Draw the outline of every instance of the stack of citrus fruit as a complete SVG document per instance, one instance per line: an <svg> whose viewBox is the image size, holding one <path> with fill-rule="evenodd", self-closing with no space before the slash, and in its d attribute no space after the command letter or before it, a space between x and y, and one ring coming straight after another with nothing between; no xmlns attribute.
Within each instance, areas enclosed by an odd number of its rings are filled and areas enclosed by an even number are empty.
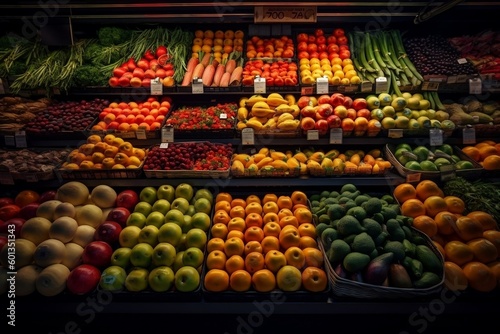
<svg viewBox="0 0 500 334"><path fill-rule="evenodd" d="M261 197L254 194L243 197L236 197L227 192L222 192L217 195L214 207L213 223L210 232L210 238L207 244L206 271L204 278L204 288L211 292L233 291L238 292L250 291L269 292L273 290L292 291L304 290L314 292L322 292L327 288L328 278L323 268L324 258L316 240L316 232L306 193L295 190L291 195L278 195L270 192Z"/></svg>
<svg viewBox="0 0 500 334"><path fill-rule="evenodd" d="M415 185L408 183L403 183L394 188L394 197L400 202L402 214L413 218L413 226L428 235L445 258L445 285L452 290L464 290L468 287L476 291L489 292L500 286L500 232L495 218L487 212L481 211L468 211L464 202L460 197L450 195L446 196L441 188L436 182L429 180L423 180Z"/></svg>

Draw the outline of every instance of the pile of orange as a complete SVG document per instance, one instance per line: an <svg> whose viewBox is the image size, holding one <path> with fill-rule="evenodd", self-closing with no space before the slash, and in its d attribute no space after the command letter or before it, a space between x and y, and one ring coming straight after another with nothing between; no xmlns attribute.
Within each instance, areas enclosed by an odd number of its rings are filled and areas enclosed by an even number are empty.
<svg viewBox="0 0 500 334"><path fill-rule="evenodd" d="M207 244L206 272L204 278L204 286L207 291L215 292L230 291L242 292L251 290L261 292L269 292L276 289L287 291L304 290L314 292L324 291L328 284L327 275L323 268L324 260L323 253L318 247L312 213L309 208L307 195L301 191L295 191L289 195L278 195L270 192L263 196L249 195L244 198L234 196L227 192L218 193L215 200L213 222L210 232L210 238Z"/></svg>
<svg viewBox="0 0 500 334"><path fill-rule="evenodd" d="M488 292L500 287L500 232L498 228L498 223L492 215L483 211L466 212L466 206L462 199L456 196L446 196L437 183L431 180L422 180L418 184L402 183L394 189L393 195L400 204L402 214L413 218L413 226L428 235L444 257L445 283L449 290L464 290L469 287L474 290Z"/></svg>
<svg viewBox="0 0 500 334"><path fill-rule="evenodd" d="M492 140L484 140L473 145L467 145L462 148L462 152L464 153L472 159L482 165L484 169L489 170L500 170L500 144Z"/></svg>

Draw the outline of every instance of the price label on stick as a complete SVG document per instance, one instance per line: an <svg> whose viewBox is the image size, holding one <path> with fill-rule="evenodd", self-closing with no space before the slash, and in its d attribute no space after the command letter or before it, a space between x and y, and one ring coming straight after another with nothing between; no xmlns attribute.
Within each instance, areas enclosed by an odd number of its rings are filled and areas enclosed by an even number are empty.
<svg viewBox="0 0 500 334"><path fill-rule="evenodd" d="M469 79L469 94L479 95L482 94L482 83L480 78L472 78L474 79Z"/></svg>
<svg viewBox="0 0 500 334"><path fill-rule="evenodd" d="M334 128L330 129L330 138L329 143L332 144L342 144L343 134L342 128Z"/></svg>
<svg viewBox="0 0 500 334"><path fill-rule="evenodd" d="M137 129L136 132L136 138L139 139L143 140L147 139L147 137L146 130L144 129Z"/></svg>
<svg viewBox="0 0 500 334"><path fill-rule="evenodd" d="M328 94L329 92L328 82L328 78L326 77L321 77L316 79L316 93L319 94Z"/></svg>
<svg viewBox="0 0 500 334"><path fill-rule="evenodd" d="M15 134L15 146L19 148L26 148L27 146L26 134L25 131L16 131Z"/></svg>
<svg viewBox="0 0 500 334"><path fill-rule="evenodd" d="M307 140L319 140L319 131L317 130L308 130L307 133Z"/></svg>
<svg viewBox="0 0 500 334"><path fill-rule="evenodd" d="M204 89L202 79L200 78L194 78L192 84L192 93L195 94L202 94L204 93Z"/></svg>
<svg viewBox="0 0 500 334"><path fill-rule="evenodd" d="M430 137L430 145L433 146L438 146L443 144L443 132L441 129L433 128L434 129L430 129L429 133Z"/></svg>
<svg viewBox="0 0 500 334"><path fill-rule="evenodd" d="M171 126L166 126L162 128L161 133L161 142L164 143L169 143L174 142L174 128Z"/></svg>
<svg viewBox="0 0 500 334"><path fill-rule="evenodd" d="M254 130L251 128L243 128L241 132L242 141L242 145L254 145L255 142L254 137Z"/></svg>
<svg viewBox="0 0 500 334"><path fill-rule="evenodd" d="M375 92L378 94L389 91L388 90L388 82L386 77L380 77L376 78L375 88Z"/></svg>
<svg viewBox="0 0 500 334"><path fill-rule="evenodd" d="M465 127L462 132L463 138L462 143L465 144L475 144L476 142L475 129L472 127Z"/></svg>
<svg viewBox="0 0 500 334"><path fill-rule="evenodd" d="M266 92L266 79L259 76L256 76L254 80L254 93L259 94L265 94Z"/></svg>
<svg viewBox="0 0 500 334"><path fill-rule="evenodd" d="M160 77L159 79L158 77L152 80L151 81L151 95L162 95L163 93L163 85L161 81L160 83Z"/></svg>

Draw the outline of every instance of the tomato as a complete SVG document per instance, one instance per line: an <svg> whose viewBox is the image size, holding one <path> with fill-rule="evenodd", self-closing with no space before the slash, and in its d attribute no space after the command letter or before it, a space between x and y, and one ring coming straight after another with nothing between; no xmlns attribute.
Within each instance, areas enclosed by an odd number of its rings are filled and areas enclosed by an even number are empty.
<svg viewBox="0 0 500 334"><path fill-rule="evenodd" d="M340 28L336 28L333 32L333 35L338 38L339 37L344 36L345 34L344 29Z"/></svg>
<svg viewBox="0 0 500 334"><path fill-rule="evenodd" d="M339 45L347 45L348 41L346 36L341 36L337 38L337 41Z"/></svg>
<svg viewBox="0 0 500 334"><path fill-rule="evenodd" d="M326 37L322 35L321 36L317 36L316 41L317 44L326 44Z"/></svg>
<svg viewBox="0 0 500 334"><path fill-rule="evenodd" d="M299 42L307 42L308 40L308 34L304 33L300 33L299 35L298 33L297 40Z"/></svg>
<svg viewBox="0 0 500 334"><path fill-rule="evenodd" d="M149 61L155 59L155 55L151 50L147 50L144 55L144 58Z"/></svg>
<svg viewBox="0 0 500 334"><path fill-rule="evenodd" d="M297 47L298 51L305 51L307 50L307 46L308 46L307 42L299 42L298 46Z"/></svg>
<svg viewBox="0 0 500 334"><path fill-rule="evenodd" d="M311 53L316 52L318 49L317 45L313 43L312 44L308 44L307 49L308 52Z"/></svg>
<svg viewBox="0 0 500 334"><path fill-rule="evenodd" d="M340 51L345 50L349 50L349 46L345 44L343 44L339 46L339 49Z"/></svg>
<svg viewBox="0 0 500 334"><path fill-rule="evenodd" d="M321 29L316 29L314 33L314 34L316 37L321 36L325 35L324 34L324 31Z"/></svg>
<svg viewBox="0 0 500 334"><path fill-rule="evenodd" d="M308 57L310 57L309 53L306 51L301 51L300 53L299 51L298 58L299 59L303 59L303 58L307 59L311 59Z"/></svg>
<svg viewBox="0 0 500 334"><path fill-rule="evenodd" d="M158 58L163 55L168 53L168 51L166 47L164 46L159 46L156 51L156 58Z"/></svg>
<svg viewBox="0 0 500 334"><path fill-rule="evenodd" d="M309 35L308 38L308 43L315 43L316 41L316 36L312 35Z"/></svg>
<svg viewBox="0 0 500 334"><path fill-rule="evenodd" d="M349 50L342 50L341 52L340 50L339 57L342 59L346 59L350 58L351 54Z"/></svg>
<svg viewBox="0 0 500 334"><path fill-rule="evenodd" d="M325 44L318 44L318 48L317 51L319 52L323 52L327 51L327 45Z"/></svg>
<svg viewBox="0 0 500 334"><path fill-rule="evenodd" d="M337 53L329 53L329 57L327 57L331 60L336 59L334 58L339 58L339 54Z"/></svg>
<svg viewBox="0 0 500 334"><path fill-rule="evenodd" d="M327 42L325 43L330 44L336 44L337 42L337 40L335 36L333 35L331 35L327 37Z"/></svg>
<svg viewBox="0 0 500 334"><path fill-rule="evenodd" d="M318 58L319 60L319 53L317 51L313 51L315 52L311 52L309 55L311 60L313 58Z"/></svg>
<svg viewBox="0 0 500 334"><path fill-rule="evenodd" d="M336 44L329 44L327 47L327 52L330 54L334 53L338 53L340 49L338 45Z"/></svg>
<svg viewBox="0 0 500 334"><path fill-rule="evenodd" d="M319 59L328 59L329 55L327 52L323 51L324 52L320 52L319 55Z"/></svg>

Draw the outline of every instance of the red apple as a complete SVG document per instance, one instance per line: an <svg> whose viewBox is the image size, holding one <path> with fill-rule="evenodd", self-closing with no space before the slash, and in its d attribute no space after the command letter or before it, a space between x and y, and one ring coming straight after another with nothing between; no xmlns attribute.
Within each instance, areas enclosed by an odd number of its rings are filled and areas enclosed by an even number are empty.
<svg viewBox="0 0 500 334"><path fill-rule="evenodd" d="M323 119L319 119L321 120L317 120L315 124L315 129L317 129L320 135L324 135L327 134L329 127L327 120Z"/></svg>
<svg viewBox="0 0 500 334"><path fill-rule="evenodd" d="M21 236L21 229L23 225L26 220L22 218L18 217L14 217L16 218L12 218L5 221L1 221L0 228L0 234L14 234L16 238L20 238Z"/></svg>
<svg viewBox="0 0 500 334"><path fill-rule="evenodd" d="M352 107L356 110L358 111L362 109L366 109L367 107L367 102L365 98L357 98L352 101Z"/></svg>
<svg viewBox="0 0 500 334"><path fill-rule="evenodd" d="M116 199L116 206L119 207L123 207L131 211L133 210L135 206L139 201L139 196L136 191L130 190L124 190L120 192L119 192Z"/></svg>
<svg viewBox="0 0 500 334"><path fill-rule="evenodd" d="M326 120L329 126L329 128L337 128L341 127L341 123L342 121L337 115L333 114L329 116L328 116Z"/></svg>
<svg viewBox="0 0 500 334"><path fill-rule="evenodd" d="M149 61L145 59L141 59L137 62L137 66L143 70L144 71L149 69L150 68Z"/></svg>
<svg viewBox="0 0 500 334"><path fill-rule="evenodd" d="M94 240L99 241L103 241L107 243L113 247L119 245L119 236L122 230L122 226L118 223L114 221L107 220L100 224L98 226L95 231L94 236Z"/></svg>
<svg viewBox="0 0 500 334"><path fill-rule="evenodd" d="M357 114L356 112L357 117L365 117L366 119L370 119L371 117L371 111L369 109L364 108L357 110Z"/></svg>
<svg viewBox="0 0 500 334"><path fill-rule="evenodd" d="M111 245L104 241L95 240L87 244L84 249L82 255L82 260L84 264L89 264L99 268L103 268L109 266L113 249Z"/></svg>
<svg viewBox="0 0 500 334"><path fill-rule="evenodd" d="M347 111L347 117L352 119L355 120L357 116L357 113L355 109L353 108L348 108Z"/></svg>
<svg viewBox="0 0 500 334"><path fill-rule="evenodd" d="M311 105L311 101L309 97L307 96L302 96L298 99L297 104L299 107L301 109L307 106Z"/></svg>
<svg viewBox="0 0 500 334"><path fill-rule="evenodd" d="M341 126L344 132L348 132L353 130L355 126L355 123L353 119L347 117L343 119L342 120L342 124Z"/></svg>
<svg viewBox="0 0 500 334"><path fill-rule="evenodd" d="M0 208L6 205L13 204L15 204L14 199L10 197L1 197L0 200Z"/></svg>
<svg viewBox="0 0 500 334"><path fill-rule="evenodd" d="M112 208L108 215L106 219L108 221L112 221L118 223L121 227L125 227L126 225L127 220L130 215L130 210L124 207L114 207L116 208Z"/></svg>
<svg viewBox="0 0 500 334"><path fill-rule="evenodd" d="M317 107L316 111L321 117L319 118L326 118L332 114L333 114L333 107L328 103L323 103L325 104L321 104Z"/></svg>
<svg viewBox="0 0 500 334"><path fill-rule="evenodd" d="M0 219L4 221L18 216L21 208L18 206L14 204L8 204L0 208Z"/></svg>
<svg viewBox="0 0 500 334"><path fill-rule="evenodd" d="M76 295L83 295L91 292L95 290L99 283L101 277L101 273L100 269L92 265L86 264L82 264L72 269L68 277L66 282L66 286L69 292Z"/></svg>
<svg viewBox="0 0 500 334"><path fill-rule="evenodd" d="M38 201L40 203L42 203L46 201L55 199L57 190L49 190L44 192L40 195L40 197Z"/></svg>
<svg viewBox="0 0 500 334"><path fill-rule="evenodd" d="M306 131L311 130L315 128L315 119L311 117L303 117L301 120L301 126L302 130Z"/></svg>
<svg viewBox="0 0 500 334"><path fill-rule="evenodd" d="M353 101L351 97L347 96L344 96L344 98L343 105L347 107L347 108L351 108L352 106Z"/></svg>
<svg viewBox="0 0 500 334"><path fill-rule="evenodd" d="M329 104L330 102L330 96L326 94L322 94L324 95L320 95L317 100L318 100L318 104Z"/></svg>
<svg viewBox="0 0 500 334"><path fill-rule="evenodd" d="M344 101L344 95L340 93L333 93L330 98L330 103L334 108L340 105L343 105Z"/></svg>
<svg viewBox="0 0 500 334"><path fill-rule="evenodd" d="M19 217L23 218L23 219L27 220L31 218L36 216L36 212L40 204L41 203L35 202L31 203L30 203L21 208L20 212L19 213Z"/></svg>
<svg viewBox="0 0 500 334"><path fill-rule="evenodd" d="M315 118L316 114L316 110L314 106L309 105L302 108L300 112L302 117L308 117Z"/></svg>

